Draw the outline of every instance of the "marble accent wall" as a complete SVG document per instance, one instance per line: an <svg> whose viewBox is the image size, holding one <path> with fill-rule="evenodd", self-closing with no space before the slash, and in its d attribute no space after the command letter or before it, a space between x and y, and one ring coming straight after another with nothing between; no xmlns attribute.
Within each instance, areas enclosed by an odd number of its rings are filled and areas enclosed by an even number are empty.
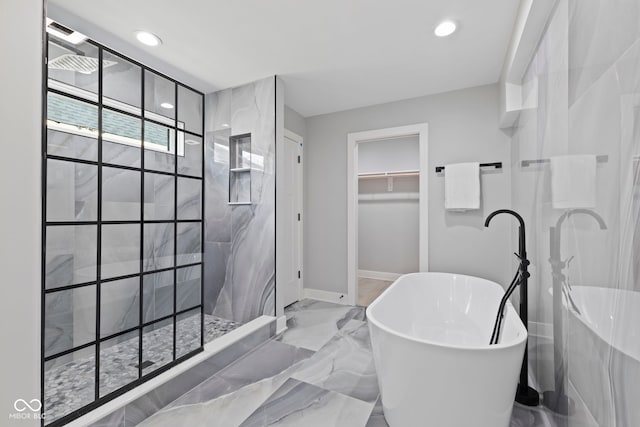
<svg viewBox="0 0 640 427"><path fill-rule="evenodd" d="M240 322L246 322L264 314L275 315L275 77L270 77L243 86L206 95L205 144L205 268L204 295L205 313ZM229 205L229 136L251 133L252 168L251 172L251 205Z"/></svg>
<svg viewBox="0 0 640 427"><path fill-rule="evenodd" d="M545 404L568 414L557 418L557 425L572 427L584 426L621 427L640 425L640 336L637 331L640 308L640 239L638 194L640 190L640 76L640 0L560 0L533 60L523 80L524 97L533 108L523 110L512 135L512 200L514 209L522 213L528 225L528 250L532 260L530 288L530 364L540 392L562 391L572 400L568 412L552 402L559 394L545 394ZM600 156L596 166L595 206L584 210L555 209L552 201L551 169L548 163L524 167L520 161L583 154Z"/></svg>

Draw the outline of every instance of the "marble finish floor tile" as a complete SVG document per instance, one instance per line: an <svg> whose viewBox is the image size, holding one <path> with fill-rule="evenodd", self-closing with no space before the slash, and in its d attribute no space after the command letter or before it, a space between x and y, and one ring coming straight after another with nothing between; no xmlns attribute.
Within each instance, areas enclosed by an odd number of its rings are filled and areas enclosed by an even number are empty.
<svg viewBox="0 0 640 427"><path fill-rule="evenodd" d="M293 379L289 379L262 405L246 420L242 423L240 427L291 426L319 427L334 426L364 426L370 416L374 403L369 403L333 392L328 390Z"/></svg>
<svg viewBox="0 0 640 427"><path fill-rule="evenodd" d="M304 300L288 311L288 316L298 316L299 323L292 322L289 326L294 338L306 343L296 331L313 330L326 334L331 330L335 331L316 352L274 339L263 344L212 376L139 424L146 427L172 427L179 426L202 427L313 426L330 427L388 427L379 394L366 320L362 309ZM515 404L510 427L566 427L542 407L530 408ZM321 314L331 315L322 327L314 328L322 323ZM312 313L305 313L306 308Z"/></svg>
<svg viewBox="0 0 640 427"><path fill-rule="evenodd" d="M350 320L335 336L316 353L303 364L299 371L294 374L292 378L368 402L373 403L378 399L379 391L371 347L368 326L366 322L357 320Z"/></svg>
<svg viewBox="0 0 640 427"><path fill-rule="evenodd" d="M329 341L349 320L365 320L365 308L335 304L305 299L285 308L288 329L278 338L282 342L316 351Z"/></svg>
<svg viewBox="0 0 640 427"><path fill-rule="evenodd" d="M280 387L284 384L299 367L301 363L311 355L311 351L295 347L275 341L270 341L213 376L140 424L144 426L168 426L184 425L197 426L217 426L222 427L237 426L248 417Z"/></svg>
<svg viewBox="0 0 640 427"><path fill-rule="evenodd" d="M276 390L288 379L295 367L280 374L248 385L234 392L203 402L178 406L158 412L138 425L145 427L173 427L177 426L208 427L227 427L238 426L254 411Z"/></svg>
<svg viewBox="0 0 640 427"><path fill-rule="evenodd" d="M394 282L388 281L364 278L358 278L358 293L357 304L358 306L367 307L390 286Z"/></svg>
<svg viewBox="0 0 640 427"><path fill-rule="evenodd" d="M187 404L202 403L238 390L245 386L276 376L294 367L298 370L302 362L306 361L314 352L272 340L270 340L214 375L169 405L167 409Z"/></svg>

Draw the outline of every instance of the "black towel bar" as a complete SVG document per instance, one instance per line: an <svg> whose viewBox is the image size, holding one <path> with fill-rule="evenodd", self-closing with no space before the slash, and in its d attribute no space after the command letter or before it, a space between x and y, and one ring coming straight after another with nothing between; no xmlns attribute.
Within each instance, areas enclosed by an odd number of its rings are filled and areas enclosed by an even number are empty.
<svg viewBox="0 0 640 427"><path fill-rule="evenodd" d="M493 163L482 163L478 166L483 167L494 167L497 169L501 169L502 167L502 162L495 162ZM437 166L435 169L436 173L440 173L444 171L445 170L445 166Z"/></svg>

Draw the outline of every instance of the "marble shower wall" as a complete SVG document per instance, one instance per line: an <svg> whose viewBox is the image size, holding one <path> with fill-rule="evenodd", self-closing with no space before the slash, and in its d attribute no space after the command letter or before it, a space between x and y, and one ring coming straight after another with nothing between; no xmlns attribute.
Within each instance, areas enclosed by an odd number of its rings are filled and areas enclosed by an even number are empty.
<svg viewBox="0 0 640 427"><path fill-rule="evenodd" d="M512 134L512 207L523 214L528 226L528 249L532 261L530 287L530 363L540 392L563 389L576 407L561 421L561 425L571 427L585 426L622 427L640 425L640 336L636 330L640 311L640 202L640 172L638 165L640 144L640 0L560 0L523 82L524 95L535 107L523 110ZM550 170L549 164L522 166L521 161L582 154L601 156L596 168L595 207L580 211L553 208ZM551 251L553 243L560 249L555 271Z"/></svg>
<svg viewBox="0 0 640 427"><path fill-rule="evenodd" d="M274 76L242 86L206 95L205 144L205 258L204 302L205 313L239 322L247 322L261 315L275 315L275 86L276 82ZM229 205L229 136L251 133L251 205Z"/></svg>

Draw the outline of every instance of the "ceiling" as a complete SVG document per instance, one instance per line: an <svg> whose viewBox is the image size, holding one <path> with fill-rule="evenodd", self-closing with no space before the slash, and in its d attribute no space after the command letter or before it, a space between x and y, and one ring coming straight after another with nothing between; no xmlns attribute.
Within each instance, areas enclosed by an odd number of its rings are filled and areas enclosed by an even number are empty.
<svg viewBox="0 0 640 427"><path fill-rule="evenodd" d="M515 0L337 0L304 1L295 0L48 0L49 16L117 50L205 92L232 87L272 75L279 75L285 82L286 104L306 117L491 83L498 81L520 2ZM144 47L134 40L133 32L140 29L156 33L164 42L157 48ZM432 31L443 18L458 21L459 30L448 38L436 38Z"/></svg>

